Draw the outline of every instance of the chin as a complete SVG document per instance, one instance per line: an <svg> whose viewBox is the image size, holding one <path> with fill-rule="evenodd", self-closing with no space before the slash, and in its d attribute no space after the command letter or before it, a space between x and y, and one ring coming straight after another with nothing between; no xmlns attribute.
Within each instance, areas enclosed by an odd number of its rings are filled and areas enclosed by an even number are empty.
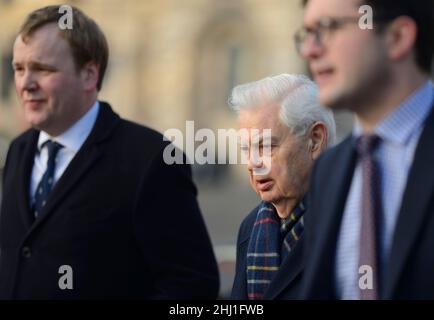
<svg viewBox="0 0 434 320"><path fill-rule="evenodd" d="M266 192L262 192L261 191L260 196L263 201L269 202L273 202L275 198L270 194Z"/></svg>
<svg viewBox="0 0 434 320"><path fill-rule="evenodd" d="M33 126L41 123L44 121L44 115L39 112L31 111L26 111L24 117L25 115L25 120Z"/></svg>
<svg viewBox="0 0 434 320"><path fill-rule="evenodd" d="M38 129L40 125L40 121L38 121L32 118L28 119L30 118L26 118L26 121L31 127L36 128Z"/></svg>
<svg viewBox="0 0 434 320"><path fill-rule="evenodd" d="M40 130L44 130L45 126L45 121L42 119L38 119L32 118L34 119L30 119L28 122L31 126L33 128Z"/></svg>
<svg viewBox="0 0 434 320"><path fill-rule="evenodd" d="M335 90L333 91L329 90L328 92L320 93L319 97L319 101L322 105L327 107L331 109L338 110L345 109L345 107L341 101L341 95L339 91Z"/></svg>

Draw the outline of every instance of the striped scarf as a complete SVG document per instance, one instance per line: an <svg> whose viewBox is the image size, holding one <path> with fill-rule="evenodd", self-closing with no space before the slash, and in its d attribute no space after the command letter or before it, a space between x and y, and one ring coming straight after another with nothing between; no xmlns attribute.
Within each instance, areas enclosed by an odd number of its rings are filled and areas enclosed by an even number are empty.
<svg viewBox="0 0 434 320"><path fill-rule="evenodd" d="M301 201L287 219L280 219L273 205L268 202L263 202L259 210L252 230L252 234L249 242L247 254L247 287L249 300L261 300L268 286L280 267L282 261L284 261L301 236L304 228L303 217L305 210L303 201Z"/></svg>

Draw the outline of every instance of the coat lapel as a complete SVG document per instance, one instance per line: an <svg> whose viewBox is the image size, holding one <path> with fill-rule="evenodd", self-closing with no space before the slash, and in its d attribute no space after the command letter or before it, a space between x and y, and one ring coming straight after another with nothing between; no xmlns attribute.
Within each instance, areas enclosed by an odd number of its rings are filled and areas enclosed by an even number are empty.
<svg viewBox="0 0 434 320"><path fill-rule="evenodd" d="M309 237L315 239L316 247L310 247L312 259L308 261L311 266L308 274L304 276L308 278L306 282L316 286L309 289L317 292L322 291L317 298L328 297L335 296L334 271L334 266L336 247L340 227L344 209L345 203L352 179L356 161L356 153L353 146L351 135L334 150L329 151L336 153L328 161L327 166L328 172L321 172L322 176L318 176L316 182L321 181L320 185L325 189L315 191L322 194L316 194L309 206L306 215L310 213L310 208L313 208L316 216L316 222L322 225L307 226L312 230L306 231L316 233Z"/></svg>
<svg viewBox="0 0 434 320"><path fill-rule="evenodd" d="M269 286L264 294L264 299L276 299L278 295L291 285L291 284L302 271L303 267L303 238L301 238L282 264L279 268L279 270L271 282Z"/></svg>
<svg viewBox="0 0 434 320"><path fill-rule="evenodd" d="M434 183L434 172L433 168L434 160L434 107L427 121L416 150L414 160L410 170L402 202L401 208L394 233L389 262L385 276L385 280L384 299L393 299L393 294L411 250L415 243L419 232L423 224L424 219L428 213L428 206L433 197Z"/></svg>
<svg viewBox="0 0 434 320"><path fill-rule="evenodd" d="M120 119L118 115L113 112L108 104L104 103L100 103L100 110L94 127L91 133L81 148L72 160L59 180L56 184L48 197L46 206L41 215L35 222L32 227L32 230L36 228L51 215L56 207L61 203L65 196L71 193L75 185L82 179L85 174L96 162L102 154L102 148L100 143L108 137Z"/></svg>
<svg viewBox="0 0 434 320"><path fill-rule="evenodd" d="M37 141L40 133L36 130L31 130L30 134L30 138L26 142L22 142L20 147L22 151L18 153L23 157L19 161L19 163L15 164L18 168L17 185L17 192L19 212L20 215L26 228L29 229L34 219L31 212L30 205L30 183L34 158L36 152L37 146Z"/></svg>

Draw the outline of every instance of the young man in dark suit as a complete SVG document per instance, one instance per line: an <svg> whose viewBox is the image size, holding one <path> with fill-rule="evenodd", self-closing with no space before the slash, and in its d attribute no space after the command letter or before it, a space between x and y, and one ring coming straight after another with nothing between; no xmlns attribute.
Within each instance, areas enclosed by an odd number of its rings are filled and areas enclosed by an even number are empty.
<svg viewBox="0 0 434 320"><path fill-rule="evenodd" d="M219 283L216 263L209 238L196 199L196 190L191 178L190 168L186 165L167 165L163 158L163 151L167 145L160 134L148 128L121 119L108 104L97 100L108 61L108 49L105 37L95 22L77 9L73 8L73 28L62 30L58 27L59 6L50 6L32 12L25 21L14 44L13 56L16 90L22 105L25 117L32 127L12 142L7 157L3 179L3 198L0 221L0 299L125 299L132 298L155 299L211 299L217 297Z"/></svg>
<svg viewBox="0 0 434 320"><path fill-rule="evenodd" d="M434 170L434 87L430 77L434 47L434 7L431 0L307 0L305 4L304 27L295 37L300 54L308 61L313 75L319 86L321 103L336 110L345 109L355 112L354 132L340 144L320 157L313 170L309 211L306 216L306 270L304 280L304 297L314 299L434 299Z"/></svg>

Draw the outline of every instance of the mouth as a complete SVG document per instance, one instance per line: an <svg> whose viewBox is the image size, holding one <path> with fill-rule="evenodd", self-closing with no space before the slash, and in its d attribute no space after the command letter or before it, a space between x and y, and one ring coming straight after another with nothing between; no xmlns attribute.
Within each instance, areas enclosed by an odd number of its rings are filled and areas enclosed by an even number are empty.
<svg viewBox="0 0 434 320"><path fill-rule="evenodd" d="M319 69L318 67L318 69L313 71L314 78L316 83L320 86L326 84L329 80L330 82L331 77L334 75L335 71L333 68L323 68Z"/></svg>
<svg viewBox="0 0 434 320"><path fill-rule="evenodd" d="M263 179L259 180L255 180L255 183L257 190L261 191L265 191L270 190L274 183L275 182L271 179Z"/></svg>
<svg viewBox="0 0 434 320"><path fill-rule="evenodd" d="M41 106L45 101L46 100L40 99L28 99L24 100L24 105L32 110L36 110L40 108Z"/></svg>

